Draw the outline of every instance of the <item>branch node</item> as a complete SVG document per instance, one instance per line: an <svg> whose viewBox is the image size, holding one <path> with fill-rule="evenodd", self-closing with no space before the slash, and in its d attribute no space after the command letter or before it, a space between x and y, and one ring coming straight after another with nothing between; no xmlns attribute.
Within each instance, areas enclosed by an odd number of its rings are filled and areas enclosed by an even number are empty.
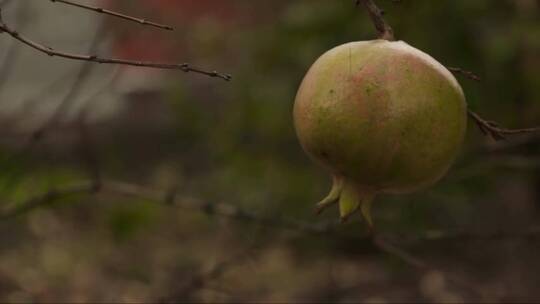
<svg viewBox="0 0 540 304"><path fill-rule="evenodd" d="M54 3L57 2L88 10L107 15L126 20L139 23L139 24L151 26L162 29L169 30L174 30L171 26L161 24L149 21L139 18L116 12L99 7L92 6L79 3L69 0L50 0Z"/></svg>
<svg viewBox="0 0 540 304"><path fill-rule="evenodd" d="M540 131L540 127L529 128L519 129L511 129L501 128L498 123L493 121L489 121L484 119L478 114L469 109L468 110L468 114L475 122L477 126L483 134L491 138L496 141L506 140L508 135L515 135L531 133L538 132Z"/></svg>
<svg viewBox="0 0 540 304"><path fill-rule="evenodd" d="M13 38L26 45L42 53L52 56L56 56L71 60L96 62L102 64L114 64L144 67L159 69L177 70L181 70L185 72L191 72L213 77L220 78L226 81L230 81L231 79L230 75L224 74L214 71L208 71L201 69L191 67L187 62L180 65L176 64L153 62L133 61L124 59L108 58L103 58L91 55L73 53L58 51L34 41L20 34L3 22L0 9L0 29L8 34ZM74 4L66 0L54 0L62 3L71 4L77 6L83 6L78 4Z"/></svg>

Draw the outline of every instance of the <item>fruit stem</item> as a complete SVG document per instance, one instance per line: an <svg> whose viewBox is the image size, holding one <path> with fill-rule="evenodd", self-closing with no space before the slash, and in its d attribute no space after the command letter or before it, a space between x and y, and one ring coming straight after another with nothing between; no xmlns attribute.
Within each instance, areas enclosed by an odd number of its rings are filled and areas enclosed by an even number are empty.
<svg viewBox="0 0 540 304"><path fill-rule="evenodd" d="M357 0L356 5L362 4L367 11L376 29L379 34L379 38L391 41L395 41L394 32L391 26L385 21L383 17L384 11L382 10L375 4L373 0Z"/></svg>

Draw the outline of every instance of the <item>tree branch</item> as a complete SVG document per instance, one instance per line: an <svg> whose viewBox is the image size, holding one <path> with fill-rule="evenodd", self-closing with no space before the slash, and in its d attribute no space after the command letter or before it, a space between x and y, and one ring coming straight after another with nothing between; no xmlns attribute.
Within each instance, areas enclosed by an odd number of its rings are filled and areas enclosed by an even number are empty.
<svg viewBox="0 0 540 304"><path fill-rule="evenodd" d="M480 130L483 134L497 141L506 139L508 135L515 135L531 133L540 131L540 127L527 128L519 129L511 129L501 128L496 122L483 119L481 116L470 109L468 109L468 116L473 119ZM472 72L455 67L447 67L447 69L456 74L460 74L472 80L477 81L481 81L481 78Z"/></svg>
<svg viewBox="0 0 540 304"><path fill-rule="evenodd" d="M12 159L19 155L23 155L32 150L37 143L45 137L47 133L57 122L61 115L65 113L66 110L79 96L83 87L88 80L91 73L95 65L90 62L85 62L79 69L74 81L66 94L56 107L50 117L38 128L34 131L23 146L13 155L8 157L6 164L10 163ZM103 34L104 29L103 25L96 31L92 42L90 45L89 51L92 53L96 50L104 37Z"/></svg>
<svg viewBox="0 0 540 304"><path fill-rule="evenodd" d="M395 40L394 32L391 26L383 19L384 11L379 8L374 2L373 0L356 0L356 4L358 7L361 3L367 11L371 19L373 24L379 35L379 38L391 41Z"/></svg>
<svg viewBox="0 0 540 304"><path fill-rule="evenodd" d="M10 45L0 67L0 90L1 90L10 77L15 65L21 54L20 49L21 45L17 43L14 39ZM26 27L30 19L27 10L28 6L28 2L23 2L25 3L20 3L17 9L17 19L20 20L19 25L22 29Z"/></svg>
<svg viewBox="0 0 540 304"><path fill-rule="evenodd" d="M482 119L478 114L469 109L468 110L468 114L476 123L479 128L485 135L497 140L506 139L506 136L510 135L525 134L540 131L540 127L517 129L508 129L502 128L495 122ZM373 0L356 0L356 6L362 4L369 14L372 21L378 33L380 39L384 39L392 41L395 40L393 29L391 27L383 18L384 12L375 4ZM448 70L456 74L461 74L468 78L480 82L481 78L472 72L455 67L447 67Z"/></svg>
<svg viewBox="0 0 540 304"><path fill-rule="evenodd" d="M481 81L481 78L472 72L470 71L464 70L460 68L454 67L447 67L447 69L455 74L458 74L463 75L468 78L472 80L479 81Z"/></svg>
<svg viewBox="0 0 540 304"><path fill-rule="evenodd" d="M145 20L145 19L135 17L98 7L87 5L82 4L67 0L49 0L52 2L56 3L56 2L81 8L103 14L108 15L122 19L138 23L142 25L146 25L167 30L174 30L173 27Z"/></svg>
<svg viewBox="0 0 540 304"><path fill-rule="evenodd" d="M247 211L232 204L204 202L192 197L181 196L176 192L151 188L124 182L109 180L103 180L99 183L92 181L83 181L61 187L54 188L46 193L20 203L13 209L0 213L0 219L4 219L19 215L40 206L46 206L59 199L75 194L104 194L125 196L130 198L143 199L161 204L200 212L211 215L229 218L236 220L258 223L267 227L292 230L308 234L335 234L337 238L338 227L343 227L337 222L322 224L317 224L276 216L267 216ZM484 233L477 233L466 231L453 231L431 230L411 235L402 234L392 235L377 233L378 238L384 235L385 239L394 239L399 242L423 241L484 240L498 240L522 238L527 238L531 239L540 238L540 227L532 227L526 230L509 232L500 231ZM373 241L372 236L362 235L353 239L356 241Z"/></svg>
<svg viewBox="0 0 540 304"><path fill-rule="evenodd" d="M488 121L482 118L476 113L469 109L468 110L468 114L475 122L478 127L484 135L488 136L497 141L506 139L508 135L515 135L531 133L540 131L540 127L527 128L519 129L511 129L501 128L496 122L492 121Z"/></svg>
<svg viewBox="0 0 540 304"><path fill-rule="evenodd" d="M385 238L374 234L373 238L373 242L374 246L382 252L390 255L398 259L408 265L421 271L427 271L429 270L444 273L449 282L466 290L478 297L482 295L473 286L459 277L451 274L416 257L410 253L385 239Z"/></svg>
<svg viewBox="0 0 540 304"><path fill-rule="evenodd" d="M296 220L273 216L266 216L244 210L231 204L223 203L202 202L196 199L191 198L181 197L175 192L159 190L122 182L108 181L103 181L100 191L103 193L116 194L136 198L143 198L148 200L178 207L202 212L209 215L215 215L242 221L255 222L267 226L294 230L312 234L320 234L327 233L332 230L332 226L328 225L316 225Z"/></svg>
<svg viewBox="0 0 540 304"><path fill-rule="evenodd" d="M47 193L33 197L21 203L10 209L5 210L0 213L0 220L5 220L16 217L37 208L53 204L57 201L74 195L89 194L93 193L96 189L94 183L90 182L79 182L56 189L50 189Z"/></svg>
<svg viewBox="0 0 540 304"><path fill-rule="evenodd" d="M196 299L192 298L194 293L200 290L209 288L209 283L222 277L225 273L233 268L243 264L249 258L250 252L255 246L255 242L253 240L248 247L236 254L213 265L213 266L210 270L198 273L193 276L184 284L176 285L172 294L161 299L157 302L164 303L192 302Z"/></svg>
<svg viewBox="0 0 540 304"><path fill-rule="evenodd" d="M4 32L8 34L13 38L36 50L52 57L56 56L68 59L80 61L85 61L106 64L116 64L160 69L179 70L185 72L192 72L212 77L216 77L228 81L232 79L232 75L225 74L215 71L207 71L196 67L192 67L189 63L176 64L152 62L134 61L122 59L108 58L103 58L96 55L91 55L72 53L54 50L50 47L40 44L20 34L5 23L2 18L0 9L0 32Z"/></svg>
<svg viewBox="0 0 540 304"><path fill-rule="evenodd" d="M37 141L42 138L49 129L57 123L60 118L74 101L79 97L83 87L88 80L95 66L95 65L90 62L85 62L80 68L74 81L67 93L58 105L52 114L38 130L34 131L31 141ZM104 38L105 26L102 24L99 29L95 31L94 37L90 45L89 50L90 54L96 52L101 42Z"/></svg>

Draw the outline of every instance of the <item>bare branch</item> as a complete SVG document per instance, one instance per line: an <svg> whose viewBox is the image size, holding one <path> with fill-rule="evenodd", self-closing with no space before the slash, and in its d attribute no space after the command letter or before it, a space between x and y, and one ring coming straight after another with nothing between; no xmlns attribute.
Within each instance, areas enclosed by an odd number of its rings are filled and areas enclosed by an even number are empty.
<svg viewBox="0 0 540 304"><path fill-rule="evenodd" d="M356 0L356 6L362 4L369 14L372 21L376 29L379 34L379 38L388 40L392 41L395 40L394 32L392 28L384 19L384 11L377 6L373 0ZM472 72L455 67L447 67L447 69L456 74L460 74L465 76L471 79L480 82L481 78ZM399 0L392 0L392 2L397 3L402 2Z"/></svg>
<svg viewBox="0 0 540 304"><path fill-rule="evenodd" d="M53 113L38 129L34 131L23 146L14 154L8 157L5 163L8 164L15 158L21 155L23 155L32 150L36 144L40 141L55 124L68 107L72 104L73 101L79 97L82 88L88 79L95 65L90 62L85 62L79 69L74 81L67 93L56 108ZM96 32L93 40L90 46L90 51L92 52L96 50L99 44L104 37L103 34L104 27L102 25Z"/></svg>
<svg viewBox="0 0 540 304"><path fill-rule="evenodd" d="M478 114L469 109L468 110L468 114L475 122L481 132L488 136L497 141L506 139L507 135L515 135L531 133L540 131L540 127L527 128L519 129L511 129L501 128L496 122L492 121L488 121L484 119ZM477 81L481 81L481 78L472 72L455 67L447 67L447 69L456 74L460 74L472 80Z"/></svg>
<svg viewBox="0 0 540 304"><path fill-rule="evenodd" d="M168 204L167 192L150 189L135 185L118 182L108 181L100 185L93 182L84 182L76 183L60 188L53 189L44 194L31 198L0 214L0 220L6 220L15 217L39 207L50 205L60 200L73 196L100 193L107 193L147 199ZM371 242L380 251L397 258L406 264L423 271L430 270L443 271L418 258L379 235L373 235L363 240ZM189 283L186 290L204 288L205 282L219 276L230 267L235 265L242 256L238 256L218 264L208 272L195 276ZM216 204L213 214L240 219L254 221L264 225L265 218L254 215L243 215L238 218L238 213L244 213L237 207L225 204ZM172 198L172 204L179 207L198 210L208 213L208 205L185 198ZM290 222L283 222L281 227L286 227L306 233L323 233L328 231L315 226L307 229L305 224L290 225ZM476 290L456 276L445 274L451 283L466 288L477 295ZM540 233L540 229L535 229L536 234ZM274 224L282 221L278 219Z"/></svg>
<svg viewBox="0 0 540 304"><path fill-rule="evenodd" d="M458 74L463 75L468 78L477 81L481 81L481 78L472 72L470 71L464 70L460 68L454 67L447 67L447 69L455 74Z"/></svg>
<svg viewBox="0 0 540 304"><path fill-rule="evenodd" d="M82 110L77 120L79 137L79 147L81 159L83 164L87 169L92 179L98 188L101 183L101 169L99 156L96 149L90 128L89 128L86 117L87 115L87 110Z"/></svg>
<svg viewBox="0 0 540 304"><path fill-rule="evenodd" d="M504 140L509 135L515 135L526 134L540 131L540 127L527 128L521 129L511 129L501 128L496 122L490 121L485 120L476 113L469 109L468 110L468 114L476 123L478 127L485 135L490 137L495 140Z"/></svg>
<svg viewBox="0 0 540 304"><path fill-rule="evenodd" d="M502 128L496 123L492 121L487 121L481 118L480 116L469 109L467 114L473 119L474 119L477 125L484 134L496 140L500 140L505 139L507 135L513 135L530 133L540 131L540 127L520 129L508 129ZM391 27L383 18L384 12L375 4L373 0L356 0L356 5L362 4L368 12L375 27L379 34L379 38L389 40L395 40L393 29ZM460 74L466 76L466 77L479 82L481 78L472 72L455 67L447 67L447 69L456 74Z"/></svg>
<svg viewBox="0 0 540 304"><path fill-rule="evenodd" d="M11 75L11 73L14 69L16 63L19 58L21 53L19 49L21 45L15 42L17 41L12 41L1 64L0 69L0 89L5 85ZM19 7L17 9L17 19L20 19L19 26L24 29L28 23L30 19L27 12L28 2L19 3Z"/></svg>
<svg viewBox="0 0 540 304"><path fill-rule="evenodd" d="M159 300L160 303L169 303L184 302L187 300L192 300L191 298L194 293L200 290L209 288L209 283L220 278L228 271L246 262L250 252L255 246L255 241L252 241L250 245L239 253L232 256L217 263L209 270L196 274L189 279L186 283L179 286L175 285L173 294Z"/></svg>
<svg viewBox="0 0 540 304"><path fill-rule="evenodd" d="M20 34L15 30L8 26L3 20L0 13L0 32L5 32L15 39L38 51L48 55L52 57L56 56L68 59L80 61L85 61L106 64L116 64L160 69L179 70L185 72L192 72L212 77L216 77L228 81L232 79L232 75L225 74L215 71L206 71L197 67L193 67L188 63L177 64L139 61L134 61L122 59L108 58L103 58L96 55L91 55L72 53L54 50L50 47L40 44Z"/></svg>
<svg viewBox="0 0 540 304"><path fill-rule="evenodd" d="M108 15L122 19L138 23L142 25L146 25L167 30L174 30L173 27L145 20L145 19L135 17L120 13L105 9L100 7L96 7L82 4L67 0L49 0L56 3L56 2L81 8Z"/></svg>
<svg viewBox="0 0 540 304"><path fill-rule="evenodd" d="M356 6L362 4L367 11L376 29L379 34L379 38L392 41L395 40L394 32L391 26L383 19L384 11L379 8L374 2L373 0L356 0Z"/></svg>
<svg viewBox="0 0 540 304"><path fill-rule="evenodd" d="M422 271L437 271L441 273L444 273L449 282L466 290L478 297L482 295L477 290L467 282L466 282L461 278L446 272L439 268L430 264L423 260L413 255L405 250L390 242L384 238L375 234L373 237L373 243L376 248L385 253L397 258L406 264L414 268L418 269Z"/></svg>
<svg viewBox="0 0 540 304"><path fill-rule="evenodd" d="M66 111L71 104L78 98L84 85L88 80L95 66L90 62L86 62L79 70L75 79L68 92L56 108L55 110L48 120L37 130L33 133L32 140L36 141L43 137L46 132L51 128ZM104 35L105 29L104 25L102 24L99 29L95 32L93 40L90 45L89 52L92 53L96 52L101 42L106 36Z"/></svg>
<svg viewBox="0 0 540 304"><path fill-rule="evenodd" d="M289 229L314 234L320 234L327 233L332 230L332 227L327 225L314 225L309 223L296 220L272 216L266 216L244 210L236 206L225 203L218 203L202 202L196 199L191 198L181 197L175 192L152 189L128 183L111 181L103 181L101 189L102 193L107 193L121 195L136 198L143 198L152 201L159 202L177 207L199 211L209 215L215 215L242 221L254 222L277 228Z"/></svg>
<svg viewBox="0 0 540 304"><path fill-rule="evenodd" d="M15 209L0 214L0 219L12 217L40 206L46 206L55 201L74 194L86 194L117 195L130 198L143 199L169 206L201 212L206 214L228 218L235 220L257 223L265 227L297 231L302 233L315 235L328 234L341 238L337 233L337 227L343 227L336 222L329 224L312 224L307 222L280 217L263 215L247 211L232 204L204 202L192 197L181 196L176 192L167 191L119 181L103 180L99 184L94 181L83 181L61 187L55 188L44 194L28 200L17 205ZM361 235L354 238L343 236L346 240L357 241L381 241L381 239L372 239L375 234L377 238L393 239L401 243L420 241L487 240L500 240L522 238L534 239L540 237L540 227L532 227L522 231L505 232L501 231L482 233L478 233L467 231L456 231L430 230L412 235L402 234L390 235L378 233L370 235Z"/></svg>
<svg viewBox="0 0 540 304"><path fill-rule="evenodd" d="M223 203L218 203L202 202L196 199L187 197L181 197L175 192L154 189L129 183L107 180L103 180L98 184L94 181L85 181L50 190L50 191L40 196L18 204L15 209L6 211L0 215L0 219L4 219L22 214L26 211L33 209L40 206L45 206L61 198L74 194L91 194L95 191L103 194L118 195L133 198L144 199L170 206L202 212L209 215L214 215L242 221L254 222L269 227L294 230L310 234L319 234L330 233L337 224L333 225L314 225L306 222L280 217L259 215L255 213L249 212L231 204Z"/></svg>
<svg viewBox="0 0 540 304"><path fill-rule="evenodd" d="M460 230L452 231L431 229L416 233L413 235L406 235L402 234L391 236L392 240L400 243L429 242L441 242L454 241L461 242L474 240L491 241L511 240L522 239L536 239L540 238L540 226L532 226L525 229L521 229L516 231L503 231L477 232L466 230Z"/></svg>
<svg viewBox="0 0 540 304"><path fill-rule="evenodd" d="M0 220L5 220L16 217L37 208L53 204L57 201L74 195L89 194L93 193L97 187L91 182L82 182L73 184L57 189L51 189L45 194L33 197L24 202L21 203L10 209L4 211L0 213Z"/></svg>
<svg viewBox="0 0 540 304"><path fill-rule="evenodd" d="M83 104L83 108L80 112L77 120L79 129L80 153L82 161L86 167L96 186L101 185L101 175L102 177L99 155L87 121L87 116L89 112L91 103L99 96L111 89L115 86L122 72L117 69L116 68L110 80L103 85L102 87L89 97L87 99Z"/></svg>
<svg viewBox="0 0 540 304"><path fill-rule="evenodd" d="M20 45L14 41L9 47L3 61L0 66L0 89L4 86L12 72L16 62L20 54L20 50L19 49Z"/></svg>
<svg viewBox="0 0 540 304"><path fill-rule="evenodd" d="M426 269L430 267L423 261L415 257L409 253L400 248L384 239L384 238L380 236L374 235L373 238L373 244L379 249L384 252L394 256L405 262L407 264L420 269Z"/></svg>

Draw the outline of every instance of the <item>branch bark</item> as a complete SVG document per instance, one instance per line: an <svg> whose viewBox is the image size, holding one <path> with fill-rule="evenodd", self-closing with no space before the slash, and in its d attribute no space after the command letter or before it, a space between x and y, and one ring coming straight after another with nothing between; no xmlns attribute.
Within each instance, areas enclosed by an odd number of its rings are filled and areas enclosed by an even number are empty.
<svg viewBox="0 0 540 304"><path fill-rule="evenodd" d="M4 22L0 11L0 33L5 32L13 38L30 47L40 52L52 57L56 56L67 59L105 64L116 64L133 66L153 68L159 69L178 70L188 73L191 72L213 77L220 78L227 81L231 80L232 76L228 74L224 74L217 71L207 71L200 68L191 66L189 63L178 64L140 61L135 61L113 58L106 58L95 55L80 54L60 51L54 49L36 42L29 38L25 37L9 26Z"/></svg>
<svg viewBox="0 0 540 304"><path fill-rule="evenodd" d="M36 196L18 204L13 208L0 213L0 220L17 216L41 206L47 206L63 198L78 194L117 195L137 199L143 199L161 204L203 213L213 216L229 218L234 220L251 222L263 225L265 227L297 231L302 233L315 235L328 234L340 238L338 229L343 226L336 222L321 224L313 224L308 222L276 216L268 216L247 211L232 204L204 202L196 198L183 196L176 192L167 191L119 181L109 180L103 180L99 183L93 179L74 183L52 189L44 194ZM351 241L374 241L373 234L378 238L391 239L400 243L424 241L500 240L524 238L531 239L540 239L540 227L532 227L526 230L509 232L500 231L483 233L476 233L468 231L453 231L431 230L418 234L411 235L401 234L391 235L384 233L375 233L368 235L360 235L356 237L342 237Z"/></svg>
<svg viewBox="0 0 540 304"><path fill-rule="evenodd" d="M481 78L474 73L470 71L455 67L447 67L448 70L455 74L458 74L463 75L468 78L472 80L479 81L481 81Z"/></svg>
<svg viewBox="0 0 540 304"><path fill-rule="evenodd" d="M99 7L87 5L82 4L67 0L49 0L54 3L56 2L89 10L99 13L130 21L138 23L142 25L146 25L167 30L174 30L173 27L166 25L146 20L141 18L135 17L129 15L116 12Z"/></svg>
<svg viewBox="0 0 540 304"><path fill-rule="evenodd" d="M468 115L473 119L480 130L485 135L497 141L507 139L507 136L516 135L527 134L529 133L540 132L540 127L527 128L519 129L508 129L500 127L496 122L483 119L480 115L469 109L468 110Z"/></svg>
<svg viewBox="0 0 540 304"><path fill-rule="evenodd" d="M391 41L395 40L394 32L391 26L383 19L384 11L377 6L373 0L356 0L356 6L363 5L370 17L375 28L379 34L379 38Z"/></svg>
<svg viewBox="0 0 540 304"><path fill-rule="evenodd" d="M511 129L501 128L497 123L480 118L482 117L468 108L468 115L474 120L476 124L483 133L495 140L499 140L506 139L507 136L536 132L540 131L540 127L517 129ZM377 6L373 0L356 0L356 5L363 5L370 17L375 28L379 34L379 38L391 41L395 40L394 32L391 26L383 19L384 11ZM461 74L468 78L479 82L481 78L472 72L456 67L447 67L448 70L456 74Z"/></svg>
<svg viewBox="0 0 540 304"><path fill-rule="evenodd" d="M21 215L39 207L42 207L50 205L62 199L75 195L92 194L96 189L94 183L85 181L84 182L76 183L65 186L55 189L50 189L47 193L33 197L21 203L10 209L5 210L0 213L0 220L7 220Z"/></svg>

